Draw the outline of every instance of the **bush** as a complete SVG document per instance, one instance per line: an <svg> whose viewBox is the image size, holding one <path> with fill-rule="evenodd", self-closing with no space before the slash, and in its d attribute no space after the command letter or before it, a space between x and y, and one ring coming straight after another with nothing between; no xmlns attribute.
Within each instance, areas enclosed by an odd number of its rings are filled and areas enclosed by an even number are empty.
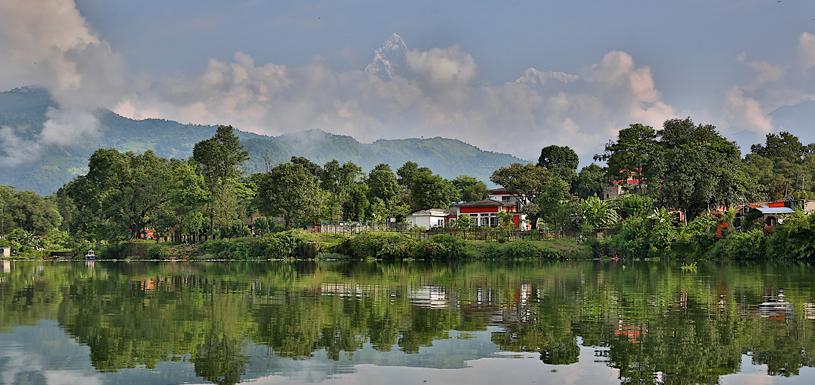
<svg viewBox="0 0 815 385"><path fill-rule="evenodd" d="M357 235L343 242L337 249L338 252L357 258L371 258L400 259L409 258L414 255L414 250L419 242L414 238L408 235L394 232L366 232Z"/></svg>
<svg viewBox="0 0 815 385"><path fill-rule="evenodd" d="M768 257L778 259L812 259L815 255L815 215L806 215L799 212L785 220L783 225L778 225L772 235L768 237L767 248L767 253Z"/></svg>
<svg viewBox="0 0 815 385"><path fill-rule="evenodd" d="M717 243L717 236L716 231L718 224L718 219L712 215L699 215L686 225L680 227L676 238L671 247L674 252L682 256L702 256L709 252L713 246Z"/></svg>
<svg viewBox="0 0 815 385"><path fill-rule="evenodd" d="M445 234L439 234L418 243L413 252L415 258L424 259L445 260L458 259L464 257L466 245L465 241L460 238Z"/></svg>
<svg viewBox="0 0 815 385"><path fill-rule="evenodd" d="M622 256L635 258L656 257L661 257L671 253L673 243L678 238L678 231L667 212L659 211L647 217L631 217L622 222L610 242L610 246Z"/></svg>
<svg viewBox="0 0 815 385"><path fill-rule="evenodd" d="M743 259L756 260L765 258L767 251L767 238L761 230L753 230L746 232L732 233L729 236L718 241L710 251L708 256L713 257L736 259Z"/></svg>
<svg viewBox="0 0 815 385"><path fill-rule="evenodd" d="M492 259L538 259L542 258L547 259L558 259L564 257L560 251L546 247L539 242L520 240L504 243L497 243L488 245L484 251L484 257Z"/></svg>
<svg viewBox="0 0 815 385"><path fill-rule="evenodd" d="M317 244L309 240L307 234L296 230L267 234L257 238L240 238L216 240L209 241L203 244L201 249L205 255L229 259L285 258L314 258L321 250Z"/></svg>

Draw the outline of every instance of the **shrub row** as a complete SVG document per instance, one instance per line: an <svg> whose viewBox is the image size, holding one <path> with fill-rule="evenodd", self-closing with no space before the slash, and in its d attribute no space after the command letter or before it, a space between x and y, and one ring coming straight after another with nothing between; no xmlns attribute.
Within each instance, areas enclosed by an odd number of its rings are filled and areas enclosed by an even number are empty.
<svg viewBox="0 0 815 385"><path fill-rule="evenodd" d="M512 259L561 259L566 257L562 251L553 248L547 247L543 244L539 242L521 240L509 242L490 244L486 246L483 253L485 258L494 259L499 259L503 258Z"/></svg>
<svg viewBox="0 0 815 385"><path fill-rule="evenodd" d="M468 242L458 237L446 234L435 235L423 240L419 240L409 235L397 233L379 232L361 233L346 241L337 248L337 252L356 258L402 259L410 258L436 260L477 259L483 258L494 259L539 258L555 259L564 257L564 252L546 245L538 241L528 241L522 240L506 242Z"/></svg>
<svg viewBox="0 0 815 385"><path fill-rule="evenodd" d="M445 260L459 259L465 256L466 243L462 239L446 234L435 235L421 241L408 234L389 232L369 232L359 234L347 240L336 248L336 252L356 258L401 259L415 258L420 259Z"/></svg>
<svg viewBox="0 0 815 385"><path fill-rule="evenodd" d="M201 252L206 257L233 259L302 258L313 258L322 250L319 244L309 240L307 234L296 230L268 234L253 238L238 238L207 241L201 247Z"/></svg>

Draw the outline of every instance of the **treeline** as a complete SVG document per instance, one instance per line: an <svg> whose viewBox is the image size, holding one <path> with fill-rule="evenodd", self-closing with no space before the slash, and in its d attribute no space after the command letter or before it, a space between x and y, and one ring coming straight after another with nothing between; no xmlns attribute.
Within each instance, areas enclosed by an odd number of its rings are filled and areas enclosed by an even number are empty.
<svg viewBox="0 0 815 385"><path fill-rule="evenodd" d="M51 238L111 242L144 237L144 232L178 243L247 236L310 226L322 222L350 222L383 224L402 221L410 212L431 208L446 208L453 202L486 199L486 183L465 175L450 181L411 161L394 171L388 164L379 164L366 174L357 164L332 161L319 165L299 156L282 165L267 165L268 172L245 175L241 166L249 158L231 127L221 126L213 137L196 144L191 159L164 159L149 151L139 154L102 148L90 156L87 173L74 179L49 198L5 188L0 191L0 242L41 248L42 239ZM696 124L690 119L667 120L660 130L636 123L622 130L595 159L607 165L590 164L578 171L579 157L572 148L554 145L543 148L537 163L511 165L494 171L490 181L515 193L534 229L556 234L593 235L603 231L616 237L603 245L609 253L649 253L666 248L667 240L707 237L718 226L709 213L714 210L756 201L815 198L815 145L804 145L791 133L770 134L744 157L736 144L719 133L713 125ZM654 221L666 221L673 233L656 236ZM608 186L615 186L623 196L610 200L603 199ZM474 226L466 220L455 223L456 229ZM694 231L693 237L682 232Z"/></svg>
<svg viewBox="0 0 815 385"><path fill-rule="evenodd" d="M241 167L248 157L232 127L221 126L212 138L196 143L191 159L168 159L159 157L150 151L139 154L111 149L98 149L89 159L88 172L67 183L52 196L42 197L30 192L19 192L3 186L0 205L0 241L12 245L16 250L41 249L42 245L32 242L54 234L81 240L113 242L146 237L148 230L153 238L164 238L178 243L247 236L272 232L283 229L307 227L322 222L353 222L386 224L392 217L401 222L409 212L434 207L447 207L452 201L484 199L488 188L483 182L466 176L448 180L413 162L408 162L394 172L388 164L379 164L367 174L356 163L331 161L321 166L301 157L294 157L287 163L268 167L268 172L245 176Z"/></svg>

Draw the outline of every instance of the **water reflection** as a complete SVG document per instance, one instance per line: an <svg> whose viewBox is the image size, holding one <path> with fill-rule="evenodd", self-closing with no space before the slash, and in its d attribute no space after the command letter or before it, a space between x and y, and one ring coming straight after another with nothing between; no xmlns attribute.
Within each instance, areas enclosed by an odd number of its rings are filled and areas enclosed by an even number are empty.
<svg viewBox="0 0 815 385"><path fill-rule="evenodd" d="M378 377L393 383L415 383L430 380L452 383L526 382L541 383L719 383L752 376L768 383L780 378L810 384L815 348L815 268L795 265L701 265L697 273L684 273L676 266L644 263L631 265L592 263L494 265L479 263L456 265L238 263L234 264L174 263L161 264L9 262L0 275L0 381L5 384L104 383L308 383L378 383Z"/></svg>

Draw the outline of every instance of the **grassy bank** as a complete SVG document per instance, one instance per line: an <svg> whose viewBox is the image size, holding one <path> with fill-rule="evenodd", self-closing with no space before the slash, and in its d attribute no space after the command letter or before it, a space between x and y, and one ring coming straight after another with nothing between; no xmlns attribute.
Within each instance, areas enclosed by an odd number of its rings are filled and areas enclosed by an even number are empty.
<svg viewBox="0 0 815 385"><path fill-rule="evenodd" d="M449 235L436 235L422 239L415 234L391 232L367 232L354 235L316 233L294 230L268 234L263 236L214 240L194 245L178 245L145 241L124 242L106 248L99 253L102 258L119 259L214 259L240 260L263 259L312 259L321 258L340 259L344 258L357 259L403 260L407 259L440 260L521 259L575 259L592 257L591 248L572 239L522 240L492 241L468 240Z"/></svg>

